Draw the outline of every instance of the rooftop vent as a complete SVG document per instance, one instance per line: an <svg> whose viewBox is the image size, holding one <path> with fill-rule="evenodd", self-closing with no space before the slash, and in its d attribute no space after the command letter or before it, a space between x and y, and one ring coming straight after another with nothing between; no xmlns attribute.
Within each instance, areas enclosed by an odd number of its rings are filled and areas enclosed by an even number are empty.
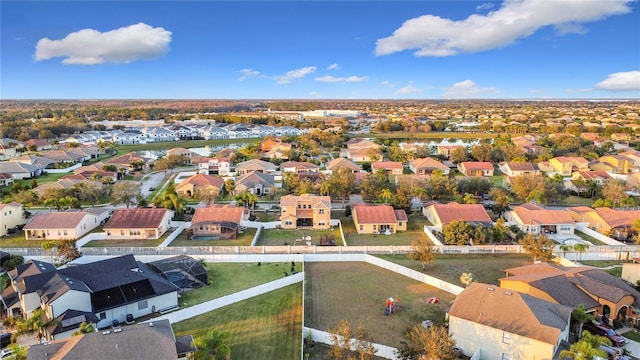
<svg viewBox="0 0 640 360"><path fill-rule="evenodd" d="M122 332L122 328L116 328L118 329L114 329L113 332L116 333Z"/></svg>
<svg viewBox="0 0 640 360"><path fill-rule="evenodd" d="M109 331L105 331L101 333L104 335L107 335L111 333L110 329Z"/></svg>
<svg viewBox="0 0 640 360"><path fill-rule="evenodd" d="M511 295L514 294L510 291L506 291L505 294L507 295Z"/></svg>
<svg viewBox="0 0 640 360"><path fill-rule="evenodd" d="M488 287L488 291L494 291L495 289L496 288L490 287Z"/></svg>
<svg viewBox="0 0 640 360"><path fill-rule="evenodd" d="M152 327L154 326L152 321L151 323L150 321L149 326Z"/></svg>

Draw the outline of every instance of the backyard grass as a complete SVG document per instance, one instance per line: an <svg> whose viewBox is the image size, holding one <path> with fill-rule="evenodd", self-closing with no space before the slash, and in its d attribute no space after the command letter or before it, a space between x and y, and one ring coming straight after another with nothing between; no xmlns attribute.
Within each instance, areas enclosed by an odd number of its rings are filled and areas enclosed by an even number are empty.
<svg viewBox="0 0 640 360"><path fill-rule="evenodd" d="M103 240L93 240L88 243L83 247L156 247L166 240L167 237L172 234L175 229L171 228L162 236L158 239L125 239Z"/></svg>
<svg viewBox="0 0 640 360"><path fill-rule="evenodd" d="M594 202L596 200L588 198L584 198L577 196L571 195L561 200L556 203L550 203L547 205L554 205L575 206L586 206L590 207Z"/></svg>
<svg viewBox="0 0 640 360"><path fill-rule="evenodd" d="M409 215L407 231L399 232L395 234L389 235L358 234L352 219L342 216L340 218L343 228L344 235L348 246L357 246L390 245L411 245L412 241L415 237L426 237L423 229L424 225L431 225L429 221L420 213L414 213Z"/></svg>
<svg viewBox="0 0 640 360"><path fill-rule="evenodd" d="M454 296L438 289L370 264L350 262L338 263L305 263L306 284L305 293L305 326L325 331L336 326L340 320L345 319L354 327L362 324L373 342L398 347L406 331L415 324L430 319L437 324L443 324L445 312ZM384 316L385 299L393 297L399 301L396 314ZM433 296L440 298L440 304L430 304L426 301Z"/></svg>
<svg viewBox="0 0 640 360"><path fill-rule="evenodd" d="M503 183L504 177L503 175L494 175L496 176L492 176L488 177L489 181L493 184L494 187L503 187Z"/></svg>
<svg viewBox="0 0 640 360"><path fill-rule="evenodd" d="M231 332L231 338L229 342L232 359L289 360L300 359L302 343L302 284L294 284L278 290L215 310L187 320L172 324L176 337L193 335L197 346L202 337L210 330L215 329ZM196 360L204 358L196 356Z"/></svg>
<svg viewBox="0 0 640 360"><path fill-rule="evenodd" d="M607 260L584 260L579 262L586 266L591 266L595 267L600 268L604 271L614 276L621 278L622 274L622 267L623 261ZM611 267L613 268L603 269L606 267Z"/></svg>
<svg viewBox="0 0 640 360"><path fill-rule="evenodd" d="M584 240L589 242L594 245L606 245L605 243L591 236L577 230L574 230L574 234Z"/></svg>
<svg viewBox="0 0 640 360"><path fill-rule="evenodd" d="M257 229L253 228L247 228L240 233L236 239L226 240L188 240L186 230L181 233L168 245L172 247L185 246L250 246Z"/></svg>
<svg viewBox="0 0 640 360"><path fill-rule="evenodd" d="M259 285L275 280L284 276L284 272L291 273L291 263L263 263L259 266L255 263L207 263L207 272L210 285L197 289L187 291L180 295L179 303L182 308L194 305L230 294ZM295 264L295 271L299 273L302 269L302 264Z"/></svg>
<svg viewBox="0 0 640 360"><path fill-rule="evenodd" d="M0 248L41 248L42 244L49 240L26 240L23 230L14 234L8 234L4 236L0 237Z"/></svg>
<svg viewBox="0 0 640 360"><path fill-rule="evenodd" d="M342 244L342 237L341 239L339 228L336 227L332 230L312 230L290 229L263 229L259 240L256 245L261 246L271 246L294 245L306 245L306 243L301 241L295 241L302 239L303 236L311 236L311 241L312 245L321 245L321 236L333 235L335 240L336 245L341 246Z"/></svg>
<svg viewBox="0 0 640 360"><path fill-rule="evenodd" d="M532 264L531 257L525 254L476 254L462 255L438 254L435 261L426 265L424 272L419 261L411 260L405 255L379 255L380 258L390 261L414 270L425 273L429 275L456 285L462 286L460 279L460 275L464 272L472 272L476 281L484 283L498 285L499 279L505 277L505 269Z"/></svg>
<svg viewBox="0 0 640 360"><path fill-rule="evenodd" d="M261 139L248 138L246 139L226 139L204 140L194 140L175 142L163 142L142 144L130 145L119 145L116 147L119 154L124 154L133 151L154 151L171 149L176 147L189 148L231 144L246 143L253 143L261 141Z"/></svg>
<svg viewBox="0 0 640 360"><path fill-rule="evenodd" d="M640 342L640 332L639 332L635 330L631 330L621 334L623 336L631 340L636 342Z"/></svg>

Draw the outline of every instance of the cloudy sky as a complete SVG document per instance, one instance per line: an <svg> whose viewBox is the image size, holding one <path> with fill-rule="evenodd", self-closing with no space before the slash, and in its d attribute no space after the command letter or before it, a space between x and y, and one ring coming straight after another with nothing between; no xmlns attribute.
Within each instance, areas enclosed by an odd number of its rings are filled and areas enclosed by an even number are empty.
<svg viewBox="0 0 640 360"><path fill-rule="evenodd" d="M640 13L638 2L629 0L510 0L502 2L466 1L281 1L190 1L103 1L0 1L0 99L102 99L125 98L152 99L435 99L480 98L640 98Z"/></svg>

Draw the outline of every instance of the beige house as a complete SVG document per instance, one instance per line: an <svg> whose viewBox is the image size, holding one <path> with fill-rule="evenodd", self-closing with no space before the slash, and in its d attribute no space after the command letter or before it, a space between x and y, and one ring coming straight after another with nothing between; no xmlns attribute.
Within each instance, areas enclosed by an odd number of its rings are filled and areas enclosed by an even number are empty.
<svg viewBox="0 0 640 360"><path fill-rule="evenodd" d="M41 213L35 216L23 229L26 240L71 240L78 239L100 225L100 220L96 214L80 211L74 212L61 212Z"/></svg>
<svg viewBox="0 0 640 360"><path fill-rule="evenodd" d="M528 175L539 175L541 174L540 170L536 169L531 163L527 162L503 162L499 164L499 168L502 173L510 177Z"/></svg>
<svg viewBox="0 0 640 360"><path fill-rule="evenodd" d="M394 210L392 206L386 205L358 205L353 207L352 212L353 221L358 234L394 234L398 231L407 231L408 219L405 210Z"/></svg>
<svg viewBox="0 0 640 360"><path fill-rule="evenodd" d="M401 175L403 172L403 166L401 162L383 161L376 161L371 164L371 168L372 172L377 172L375 171L381 170L385 171L389 175Z"/></svg>
<svg viewBox="0 0 640 360"><path fill-rule="evenodd" d="M435 170L442 172L443 175L448 175L450 171L450 168L439 161L432 158L419 158L413 160L409 162L409 168L414 174L421 175L428 175L432 174Z"/></svg>
<svg viewBox="0 0 640 360"><path fill-rule="evenodd" d="M252 159L237 164L235 168L236 174L238 176L247 174L253 172L258 172L266 174L275 175L277 168L277 166L269 162L257 159Z"/></svg>
<svg viewBox="0 0 640 360"><path fill-rule="evenodd" d="M456 298L448 313L449 323L449 333L466 356L471 356L478 352L481 359L504 359L525 360L534 359L549 360L554 359L562 341L568 341L570 324L571 307L544 300L525 294L492 285L480 283L472 283L461 293Z"/></svg>
<svg viewBox="0 0 640 360"><path fill-rule="evenodd" d="M116 209L111 217L103 227L105 231L107 239L158 239L169 229L171 221L175 213L171 210L161 208L137 208L133 209Z"/></svg>
<svg viewBox="0 0 640 360"><path fill-rule="evenodd" d="M423 207L422 212L425 217L440 231L448 224L454 221L464 221L475 225L490 226L494 223L484 208L482 204L460 204L456 202L452 202L447 204L442 204L434 203L427 206Z"/></svg>
<svg viewBox="0 0 640 360"><path fill-rule="evenodd" d="M279 165L280 170L284 173L291 172L300 174L319 173L319 166L309 162L287 161Z"/></svg>
<svg viewBox="0 0 640 360"><path fill-rule="evenodd" d="M228 205L212 205L205 208L197 208L191 222L191 225L187 232L187 237L191 240L195 239L200 240L235 239L239 232L242 221L249 219L249 210L243 207L239 207Z"/></svg>
<svg viewBox="0 0 640 360"><path fill-rule="evenodd" d="M17 226L24 225L26 222L25 216L22 204L17 202L12 202L4 204L0 204L0 237L6 235L11 229L15 229Z"/></svg>
<svg viewBox="0 0 640 360"><path fill-rule="evenodd" d="M493 176L494 170L493 164L489 162L462 162L458 164L458 170L463 174L467 176Z"/></svg>
<svg viewBox="0 0 640 360"><path fill-rule="evenodd" d="M215 176L202 174L199 173L183 180L176 187L176 193L189 198L208 193L218 195L220 194L224 186L224 179Z"/></svg>
<svg viewBox="0 0 640 360"><path fill-rule="evenodd" d="M326 168L329 172L335 171L341 168L346 168L353 173L357 173L361 171L360 166L347 158L339 157L332 160L327 163Z"/></svg>
<svg viewBox="0 0 640 360"><path fill-rule="evenodd" d="M640 210L630 210L612 209L603 207L594 209L589 207L582 206L566 208L568 215L576 222L587 222L590 228L602 234L612 234L613 237L619 240L626 240L635 235L633 228L633 223L640 218Z"/></svg>
<svg viewBox="0 0 640 360"><path fill-rule="evenodd" d="M280 219L282 229L295 229L299 227L311 227L314 229L330 229L331 207L331 201L329 196L321 196L310 194L303 194L299 196L291 195L282 196L280 201L281 213Z"/></svg>
<svg viewBox="0 0 640 360"><path fill-rule="evenodd" d="M167 150L166 154L167 158L169 156L180 156L184 158L188 164L198 164L201 157L199 154L185 148L177 147L179 148L174 148Z"/></svg>
<svg viewBox="0 0 640 360"><path fill-rule="evenodd" d="M514 210L505 212L505 218L511 224L515 224L523 231L527 233L538 234L555 234L570 235L574 234L575 222L565 210L550 210L531 203L527 203L522 205L514 207Z"/></svg>

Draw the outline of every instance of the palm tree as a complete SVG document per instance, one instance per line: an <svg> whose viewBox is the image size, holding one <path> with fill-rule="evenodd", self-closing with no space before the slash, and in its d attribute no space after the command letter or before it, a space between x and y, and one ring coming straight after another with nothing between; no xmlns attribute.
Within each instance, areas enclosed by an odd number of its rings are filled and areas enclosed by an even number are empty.
<svg viewBox="0 0 640 360"><path fill-rule="evenodd" d="M473 273L469 272L463 272L460 277L460 280L463 285L467 286L476 280L475 279Z"/></svg>
<svg viewBox="0 0 640 360"><path fill-rule="evenodd" d="M572 246L565 244L559 246L560 249L563 253L563 257L566 257L566 253L572 250L573 248Z"/></svg>
<svg viewBox="0 0 640 360"><path fill-rule="evenodd" d="M232 334L226 331L221 331L214 329L208 332L204 337L200 339L200 344L198 352L204 355L204 358L215 360L231 360L231 350L228 344Z"/></svg>
<svg viewBox="0 0 640 360"><path fill-rule="evenodd" d="M578 254L580 254L580 260L581 258L581 254L586 252L589 247L589 245L582 243L576 243L573 247L573 248L576 252L576 260L574 261L578 261Z"/></svg>
<svg viewBox="0 0 640 360"><path fill-rule="evenodd" d="M378 199L384 200L385 202L386 205L390 199L391 200L393 197L393 193L388 189L383 189L378 196Z"/></svg>
<svg viewBox="0 0 640 360"><path fill-rule="evenodd" d="M327 181L324 181L320 186L320 195L325 195L330 196L330 190L331 192L332 187L331 183Z"/></svg>
<svg viewBox="0 0 640 360"><path fill-rule="evenodd" d="M610 340L605 337L597 335L593 335L587 331L584 331L580 340L572 345L569 349L562 350L560 353L560 359L585 360L593 360L596 355L602 358L607 358L607 353L599 348L600 345L611 345Z"/></svg>
<svg viewBox="0 0 640 360"><path fill-rule="evenodd" d="M594 318L592 314L587 313L585 309L583 304L579 304L576 308L574 308L571 314L571 320L573 324L573 327L577 335L582 334L583 323L591 322Z"/></svg>

